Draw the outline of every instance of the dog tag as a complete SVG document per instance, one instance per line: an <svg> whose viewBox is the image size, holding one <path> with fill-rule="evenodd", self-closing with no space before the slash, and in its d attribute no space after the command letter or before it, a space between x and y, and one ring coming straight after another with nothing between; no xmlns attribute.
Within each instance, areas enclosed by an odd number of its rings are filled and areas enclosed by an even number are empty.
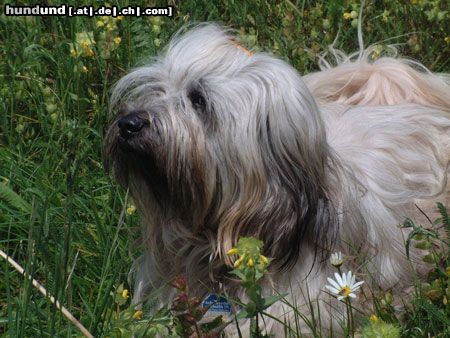
<svg viewBox="0 0 450 338"><path fill-rule="evenodd" d="M210 294L205 297L201 305L205 309L207 309L205 316L217 316L221 315L226 316L230 316L232 311L231 309L231 305L225 297L214 294Z"/></svg>

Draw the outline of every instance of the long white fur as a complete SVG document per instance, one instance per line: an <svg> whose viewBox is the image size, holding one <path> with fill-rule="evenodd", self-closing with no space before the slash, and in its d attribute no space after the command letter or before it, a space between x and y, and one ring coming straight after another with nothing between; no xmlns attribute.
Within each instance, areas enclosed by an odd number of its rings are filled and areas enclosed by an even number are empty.
<svg viewBox="0 0 450 338"><path fill-rule="evenodd" d="M340 214L336 248L351 256L359 253L366 261L364 267L350 263L345 267L368 273L361 276L384 289L398 290L412 283L413 269L405 258L404 241L407 232L396 226L407 217L419 219L415 203L440 200L447 203L450 195L446 190L450 152L450 88L443 77L431 73L418 63L398 58L382 58L372 63L369 51L362 57L349 56L335 66L301 78L297 71L284 62L268 54L260 53L250 56L232 42L228 32L215 25L203 25L183 35L177 35L163 54L148 65L135 70L119 81L112 94L112 108L129 103L141 108L166 107L169 121L165 126L178 142L177 154L190 151L192 129L206 143L200 123L192 110L188 109L186 90L190 83L201 79L209 83L208 100L213 103L222 127L217 138L203 148L211 164L207 179L208 202L213 199L213 184L218 177L227 183L223 188L220 215L228 215L232 220L233 213L252 208L250 196L259 195L262 200L268 192L259 188L267 178L262 175L264 165L257 133L262 119L269 118L271 125L273 148L288 152L298 152L299 161L311 162L311 168L317 168L322 154L328 154L330 170L326 169L322 183L327 182L327 189ZM190 227L158 210L150 188L137 184L131 190L140 205L144 218L144 240L148 252L137 263L136 301L143 300L150 291L165 284L170 262L193 280L209 280L210 267L197 264L203 258L225 259L223 253L233 245L226 232L205 230L205 240L197 237ZM290 292L289 298L306 317L310 314L309 299L319 302L323 329L338 328L338 320L343 318L345 309L324 291L325 280L334 272L327 262L313 265L315 254L314 244L302 243L297 264L289 272L273 274L265 285L265 291L270 294L273 289ZM280 303L270 307L269 312L294 326L292 310ZM266 326L277 335L282 335L283 327L267 317ZM162 243L166 258L151 249ZM273 232L286 231L273 223ZM301 330L307 334L308 327L303 323ZM412 252L413 262L418 253ZM163 87L163 92L153 89Z"/></svg>

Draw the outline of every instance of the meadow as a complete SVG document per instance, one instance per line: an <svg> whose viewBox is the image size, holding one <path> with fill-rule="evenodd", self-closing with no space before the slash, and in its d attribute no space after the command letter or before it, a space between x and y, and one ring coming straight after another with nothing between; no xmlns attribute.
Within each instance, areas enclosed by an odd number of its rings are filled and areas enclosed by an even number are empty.
<svg viewBox="0 0 450 338"><path fill-rule="evenodd" d="M174 17L76 17L0 16L0 249L20 264L30 276L37 280L86 327L93 336L130 337L133 331L137 335L148 336L176 327L170 335L184 335L179 320L168 310L151 319L130 308L131 288L128 278L130 267L142 249L137 244L140 224L139 215L126 191L116 185L102 165L102 139L108 119L108 100L112 85L132 67L144 63L159 52L179 28L195 22L216 21L236 29L240 42L250 49L270 52L289 62L303 74L317 69L318 57L334 41L337 48L349 52L358 50L357 31L360 1L253 0L239 1L192 0L163 2L142 0L132 3L143 7L172 5ZM450 72L450 14L446 1L432 0L365 1L362 26L365 44L378 44L374 58L390 52L389 45L395 45L401 55L420 61L433 72ZM380 323L392 325L396 330L387 331L385 337L450 337L450 266L448 252L436 251L432 240L435 234L410 223L415 232L414 245L431 252L426 256L432 270L427 280L417 282L406 312L396 313L389 293L379 294L376 316L358 324L355 334L367 337L383 337L375 331ZM4 259L0 257L0 337L58 337L81 336L79 330L44 296L34 288L30 279L20 274ZM436 222L450 228L450 220L442 206L442 218ZM72 5L100 5L104 2L73 2ZM129 1L110 1L109 5L126 6Z"/></svg>

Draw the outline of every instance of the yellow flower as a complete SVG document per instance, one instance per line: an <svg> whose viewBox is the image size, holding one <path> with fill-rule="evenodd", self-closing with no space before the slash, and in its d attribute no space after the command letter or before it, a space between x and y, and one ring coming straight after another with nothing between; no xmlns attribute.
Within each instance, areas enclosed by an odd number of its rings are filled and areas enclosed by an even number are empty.
<svg viewBox="0 0 450 338"><path fill-rule="evenodd" d="M75 48L71 48L70 51L71 56L76 57L78 56L78 53Z"/></svg>
<svg viewBox="0 0 450 338"><path fill-rule="evenodd" d="M339 295L344 297L345 298L349 297L349 296L351 293L351 288L348 286L346 285L341 288L341 289L338 293Z"/></svg>
<svg viewBox="0 0 450 338"><path fill-rule="evenodd" d="M143 311L139 310L137 311L133 314L133 319L137 320L141 320L142 319Z"/></svg>
<svg viewBox="0 0 450 338"><path fill-rule="evenodd" d="M229 256L230 256L234 255L238 253L238 249L237 248L233 248L231 249L227 252L228 257Z"/></svg>
<svg viewBox="0 0 450 338"><path fill-rule="evenodd" d="M131 205L127 208L127 213L130 215L132 215L134 212L135 214L136 208L134 205Z"/></svg>
<svg viewBox="0 0 450 338"><path fill-rule="evenodd" d="M82 40L80 43L81 48L83 49L87 49L91 46L91 42L88 40Z"/></svg>
<svg viewBox="0 0 450 338"><path fill-rule="evenodd" d="M97 27L103 27L104 26L104 22L102 20L98 20L97 23Z"/></svg>
<svg viewBox="0 0 450 338"><path fill-rule="evenodd" d="M267 257L263 256L265 255L260 255L260 259L264 266L268 264L268 261Z"/></svg>
<svg viewBox="0 0 450 338"><path fill-rule="evenodd" d="M90 57L94 56L94 54L95 54L93 50L89 48L89 49L84 50L84 52L85 56Z"/></svg>
<svg viewBox="0 0 450 338"><path fill-rule="evenodd" d="M378 59L380 57L383 50L383 47L381 45L377 45L374 49L372 55L371 53L371 58L374 60Z"/></svg>
<svg viewBox="0 0 450 338"><path fill-rule="evenodd" d="M85 73L88 73L88 68L87 67L83 65L81 71Z"/></svg>
<svg viewBox="0 0 450 338"><path fill-rule="evenodd" d="M371 315L369 319L370 319L370 321L374 323L378 322L378 320L379 320L377 316L373 314L374 315Z"/></svg>
<svg viewBox="0 0 450 338"><path fill-rule="evenodd" d="M254 262L252 258L249 258L248 262L247 260L247 266L249 267L253 267L254 266Z"/></svg>
<svg viewBox="0 0 450 338"><path fill-rule="evenodd" d="M108 23L106 27L107 30L110 31L110 32L114 30L114 26Z"/></svg>
<svg viewBox="0 0 450 338"><path fill-rule="evenodd" d="M128 299L129 297L129 293L128 289L124 289L122 293L122 297L125 299Z"/></svg>
<svg viewBox="0 0 450 338"><path fill-rule="evenodd" d="M75 52L77 55L81 54L85 56L89 57L94 55L94 52L91 47L96 44L92 32L82 32L80 33L76 33L76 41L75 43L71 45L71 48L75 50L73 52L71 49L71 55L75 55Z"/></svg>
<svg viewBox="0 0 450 338"><path fill-rule="evenodd" d="M349 20L353 18L352 17L351 13L347 12L346 11L343 15L343 17L345 20Z"/></svg>
<svg viewBox="0 0 450 338"><path fill-rule="evenodd" d="M242 256L237 260L235 261L234 266L235 268L239 268L243 261L245 256L244 255Z"/></svg>
<svg viewBox="0 0 450 338"><path fill-rule="evenodd" d="M118 45L119 44L121 43L121 38L119 37L115 37L114 39L114 43Z"/></svg>

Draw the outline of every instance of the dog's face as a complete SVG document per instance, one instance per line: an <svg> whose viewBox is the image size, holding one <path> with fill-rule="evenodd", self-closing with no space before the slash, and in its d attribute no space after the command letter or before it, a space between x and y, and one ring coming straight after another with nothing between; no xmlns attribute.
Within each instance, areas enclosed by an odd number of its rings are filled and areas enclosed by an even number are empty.
<svg viewBox="0 0 450 338"><path fill-rule="evenodd" d="M112 169L119 183L130 189L154 234L158 233L157 227L170 227L175 220L196 237L211 232L218 242L218 253L223 253L233 245L239 236L252 235L264 239L266 252L282 266L295 262L303 237L308 237L325 247L333 241L337 230L333 228L335 213L327 192L327 171L328 151L323 124L313 98L295 70L284 62L265 54L251 54L238 45L221 29L213 25L199 27L186 34L175 37L164 53L150 64L132 71L117 83L112 94L112 110L118 113L107 130L105 148L105 164Z"/></svg>

